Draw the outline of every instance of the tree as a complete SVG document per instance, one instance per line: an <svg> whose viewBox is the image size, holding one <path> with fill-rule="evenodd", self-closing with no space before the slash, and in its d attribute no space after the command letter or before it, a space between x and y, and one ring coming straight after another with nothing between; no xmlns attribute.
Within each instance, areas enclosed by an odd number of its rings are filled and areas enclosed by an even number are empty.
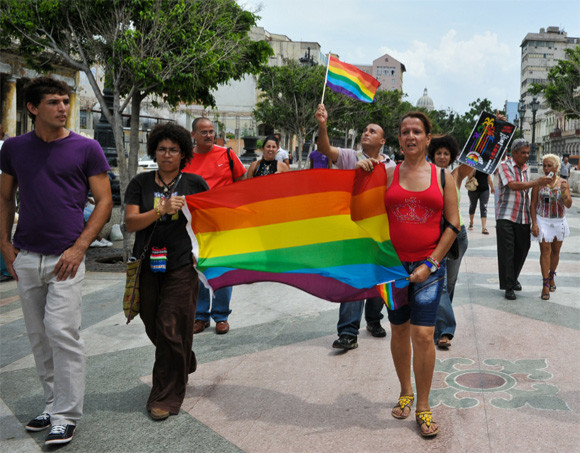
<svg viewBox="0 0 580 453"><path fill-rule="evenodd" d="M19 53L25 56L33 67L46 71L51 68L51 58L57 57L78 70L84 72L99 102L104 115L112 126L116 145L122 197L129 181L137 171L140 102L147 96L154 95L173 106L182 102L215 105L211 90L231 79L241 79L245 74L258 72L272 51L268 43L251 41L247 33L255 23L258 16L243 9L233 0L0 0L0 44L16 46ZM113 110L107 107L103 94L90 68L96 64L103 65L106 75L105 85L113 91ZM131 104L130 135L130 149L127 160L124 148L122 114ZM128 250L128 236L125 234L125 250Z"/></svg>
<svg viewBox="0 0 580 453"><path fill-rule="evenodd" d="M542 92L551 109L563 113L567 118L576 119L580 118L580 45L572 49L566 49L566 59L559 61L557 65L551 68L547 77L548 81L545 85L534 84L533 88L540 92Z"/></svg>
<svg viewBox="0 0 580 453"><path fill-rule="evenodd" d="M262 92L262 100L257 104L254 114L257 120L297 135L299 143L299 168L301 168L303 139L318 130L318 124L314 116L317 106L320 102L324 84L325 70L324 66L304 67L292 61L281 67L270 67L263 71L259 78L258 87ZM387 146L398 146L397 132L398 120L407 111L412 109L411 104L402 101L403 94L398 91L377 91L374 103L364 103L326 89L324 103L329 115L328 129L330 135L336 138L344 137L344 147L354 147L354 142L358 134L368 123L376 123L384 129ZM351 142L347 140L350 131L354 131Z"/></svg>
<svg viewBox="0 0 580 453"><path fill-rule="evenodd" d="M314 133L319 127L314 115L320 101L324 84L325 68L321 66L302 66L293 61L289 61L286 65L278 67L269 67L264 69L258 78L258 89L262 91L261 101L257 103L254 113L256 120L290 133L298 137L298 155L299 169L302 165L302 148L306 137ZM329 115L336 111L336 95L326 90L325 104L329 110Z"/></svg>

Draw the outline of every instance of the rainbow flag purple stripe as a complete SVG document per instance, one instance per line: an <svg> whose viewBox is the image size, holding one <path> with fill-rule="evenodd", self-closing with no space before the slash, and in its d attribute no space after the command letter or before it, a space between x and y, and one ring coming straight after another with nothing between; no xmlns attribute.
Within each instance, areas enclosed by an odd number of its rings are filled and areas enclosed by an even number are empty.
<svg viewBox="0 0 580 453"><path fill-rule="evenodd" d="M314 170L276 174L248 180L199 194L187 196L188 226L199 271L214 290L226 286L265 281L279 282L296 287L316 296L330 301L341 302L381 296L376 285L386 281L398 280L403 288L395 288L395 300L398 292L406 292L404 279L408 276L391 244L384 200L386 185L386 173L382 165L370 174L360 170ZM401 297L399 304L406 302L406 297Z"/></svg>

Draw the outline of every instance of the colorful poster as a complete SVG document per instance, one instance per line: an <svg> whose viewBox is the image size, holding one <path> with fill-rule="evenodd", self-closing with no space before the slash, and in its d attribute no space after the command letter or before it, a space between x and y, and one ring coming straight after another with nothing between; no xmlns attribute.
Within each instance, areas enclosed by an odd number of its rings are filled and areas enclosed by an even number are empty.
<svg viewBox="0 0 580 453"><path fill-rule="evenodd" d="M482 172L489 174L493 174L506 150L515 132L515 125L500 119L489 113L484 111L480 116L458 159L459 162L466 164Z"/></svg>

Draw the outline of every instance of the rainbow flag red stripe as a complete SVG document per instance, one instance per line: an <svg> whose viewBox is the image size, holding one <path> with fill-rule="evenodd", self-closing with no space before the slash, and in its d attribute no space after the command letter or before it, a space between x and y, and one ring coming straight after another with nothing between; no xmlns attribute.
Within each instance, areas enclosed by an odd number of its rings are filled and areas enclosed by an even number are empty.
<svg viewBox="0 0 580 453"><path fill-rule="evenodd" d="M336 57L330 56L326 85L330 87L333 91L341 93L358 100L369 103L373 102L377 90L380 84L380 82L368 74L352 65L339 61Z"/></svg>
<svg viewBox="0 0 580 453"><path fill-rule="evenodd" d="M315 170L291 172L255 178L187 197L188 226L199 271L214 290L222 287L261 281L272 281L291 285L323 299L340 302L380 296L376 284L408 277L391 244L384 201L386 186L386 173L382 165L373 172L346 170Z"/></svg>

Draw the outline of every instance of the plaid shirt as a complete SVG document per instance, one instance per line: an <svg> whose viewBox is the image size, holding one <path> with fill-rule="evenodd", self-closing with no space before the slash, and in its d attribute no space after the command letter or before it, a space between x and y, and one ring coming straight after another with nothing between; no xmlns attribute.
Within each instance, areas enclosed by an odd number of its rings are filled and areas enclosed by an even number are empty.
<svg viewBox="0 0 580 453"><path fill-rule="evenodd" d="M507 159L498 166L499 182L499 192L498 205L496 213L496 220L502 219L511 221L515 223L526 224L530 224L530 203L529 190L512 190L508 187L508 183L513 181L522 182L529 182L528 166L525 163L522 168L516 164L511 157Z"/></svg>

